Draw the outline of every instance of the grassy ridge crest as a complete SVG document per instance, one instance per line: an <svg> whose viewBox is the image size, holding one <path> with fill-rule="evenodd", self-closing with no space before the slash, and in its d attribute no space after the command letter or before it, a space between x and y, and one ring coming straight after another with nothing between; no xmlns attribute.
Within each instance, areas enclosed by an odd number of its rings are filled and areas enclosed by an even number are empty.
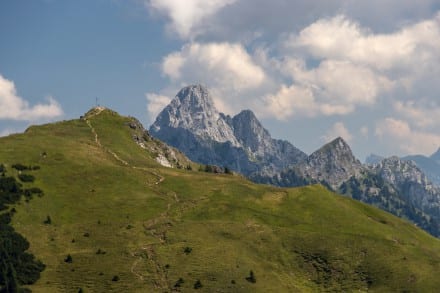
<svg viewBox="0 0 440 293"><path fill-rule="evenodd" d="M89 113L80 119L30 127L25 133L0 138L0 162L10 165L16 162L42 166L35 183L44 190L46 196L17 204L13 226L30 241L30 251L47 265L39 282L29 287L35 292L85 291L102 292L190 292L194 290L230 292L402 291L434 292L440 285L436 272L440 271L440 242L411 224L370 206L337 195L318 185L288 189L254 184L238 176L198 172L195 163L192 171L175 168L166 168L157 163L156 158L162 147L157 141L149 140L143 149L133 138L139 130L129 126L134 120L106 109ZM192 163L179 154L177 162L184 166ZM51 219L51 225L43 224L48 215Z"/></svg>

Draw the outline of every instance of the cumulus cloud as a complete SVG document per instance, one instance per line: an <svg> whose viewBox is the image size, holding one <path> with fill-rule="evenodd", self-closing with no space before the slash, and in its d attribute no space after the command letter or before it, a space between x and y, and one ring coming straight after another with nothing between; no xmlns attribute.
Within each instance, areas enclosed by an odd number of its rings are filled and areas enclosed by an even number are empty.
<svg viewBox="0 0 440 293"><path fill-rule="evenodd" d="M433 120L422 115L439 117L438 112L421 108L414 109L411 98L421 92L426 99L433 99L435 94L440 87L437 81L440 77L440 13L430 19L404 25L397 29L379 33L344 15L318 19L279 42L246 46L239 42L191 42L184 45L181 50L170 53L162 60L161 67L162 74L171 82L171 87L177 90L182 86L193 83L201 83L208 86L221 110L232 115L235 109L250 108L256 111L258 115L284 120L294 117L307 117L311 118L324 116L347 115L364 108L373 109L379 105L383 106L391 103L395 112L406 118L412 115L414 120L418 119L418 127L433 125ZM225 7L225 10L238 9L248 1L242 0L231 6ZM152 107L157 104L151 99ZM422 82L426 87L419 87ZM402 5L410 5L408 1Z"/></svg>
<svg viewBox="0 0 440 293"><path fill-rule="evenodd" d="M418 102L412 100L408 101L396 101L394 104L394 110L399 114L408 119L415 125L421 128L424 128L436 126L436 127L440 126L440 107L435 103L422 102L418 101Z"/></svg>
<svg viewBox="0 0 440 293"><path fill-rule="evenodd" d="M170 103L171 99L168 97L163 95L159 95L154 93L148 93L144 96L146 96L147 102L147 109L148 115L150 119L150 122L154 122L153 121L162 110L164 108Z"/></svg>
<svg viewBox="0 0 440 293"><path fill-rule="evenodd" d="M30 106L28 102L19 96L18 96L16 88L14 83L0 75L0 119L7 120L32 121L51 119L63 115L63 112L58 102L51 97L47 97L47 103Z"/></svg>
<svg viewBox="0 0 440 293"><path fill-rule="evenodd" d="M297 35L292 35L286 46L297 49L301 49L315 58L324 59L349 60L356 63L367 65L379 70L403 69L412 70L414 65L423 66L429 66L432 59L437 59L440 43L436 40L440 39L440 13L435 18L406 26L397 31L386 34L375 34L368 29L342 15L327 19L322 19L305 28Z"/></svg>
<svg viewBox="0 0 440 293"><path fill-rule="evenodd" d="M277 119L284 120L292 116L305 116L314 117L319 111L319 107L310 88L292 85L290 86L282 85L278 92L274 94L269 94L263 98L261 107L259 111L264 117L276 117Z"/></svg>
<svg viewBox="0 0 440 293"><path fill-rule="evenodd" d="M388 91L392 89L393 83L384 76L376 74L368 68L356 65L346 61L328 60L322 61L318 67L310 69L306 68L304 62L296 60L291 60L284 63L283 73L290 73L293 80L293 84L289 86L283 85L278 93L266 96L264 100L266 108L266 113L275 116L280 115L280 117L285 119L291 116L296 116L315 117L319 115L331 116L336 115L345 115L353 112L358 106L371 106L375 104L379 94Z"/></svg>
<svg viewBox="0 0 440 293"><path fill-rule="evenodd" d="M201 83L208 86L212 95L216 100L216 104L224 111L228 113L233 112L230 106L236 106L246 104L242 101L247 97L249 93L264 86L267 81L267 77L264 70L255 62L253 58L242 45L238 44L224 43L190 43L183 46L181 50L170 54L165 57L161 65L162 73L177 87L188 84L197 83Z"/></svg>
<svg viewBox="0 0 440 293"><path fill-rule="evenodd" d="M253 62L252 58L248 53L244 47L238 44L222 43L210 43L206 44L196 43L192 43L184 46L181 51L173 53L165 57L162 64L162 72L173 81L187 81L196 80L216 86L230 87L238 91L246 89L258 87L265 79L265 74L263 70Z"/></svg>
<svg viewBox="0 0 440 293"><path fill-rule="evenodd" d="M148 6L168 18L170 28L181 36L198 36L202 38L213 40L241 41L253 36L257 31L259 35L269 37L277 36L282 32L299 29L319 19L343 13L353 19L359 20L362 25L383 32L391 31L404 23L414 23L421 19L432 18L432 10L440 9L440 3L436 0L386 0L298 0L294 1L278 0L234 0L211 0L207 1L199 0L145 0Z"/></svg>
<svg viewBox="0 0 440 293"><path fill-rule="evenodd" d="M440 147L440 135L436 133L419 130L412 128L410 124L406 121L393 118L386 118L378 123L376 127L375 133L378 138L393 148L397 147L402 152L416 154L423 153L428 154L432 153Z"/></svg>
<svg viewBox="0 0 440 293"><path fill-rule="evenodd" d="M197 31L201 29L198 25L205 19L208 18L224 7L235 2L237 0L184 0L186 1L178 0L150 0L146 2L148 7L152 8L167 16L171 22L170 27L182 38L188 38L197 34Z"/></svg>
<svg viewBox="0 0 440 293"><path fill-rule="evenodd" d="M342 122L337 122L327 131L325 135L321 137L324 142L329 142L333 140L338 137L342 137L345 141L349 143L351 142L353 137L349 131Z"/></svg>

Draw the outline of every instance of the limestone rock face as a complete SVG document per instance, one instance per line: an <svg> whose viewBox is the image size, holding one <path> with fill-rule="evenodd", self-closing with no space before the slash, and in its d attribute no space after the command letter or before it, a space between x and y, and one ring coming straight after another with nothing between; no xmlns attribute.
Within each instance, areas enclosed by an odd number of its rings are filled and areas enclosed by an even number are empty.
<svg viewBox="0 0 440 293"><path fill-rule="evenodd" d="M364 168L360 161L356 159L347 143L340 137L339 137L325 145L310 155L305 162L301 163L297 168L303 177L311 178L319 182L324 181L328 183L336 191L342 183L353 176L358 177Z"/></svg>
<svg viewBox="0 0 440 293"><path fill-rule="evenodd" d="M194 161L205 164L224 166L246 175L262 172L266 174L274 174L305 159L307 155L286 141L273 139L268 132L261 124L252 111L246 109L233 117L220 113L217 109L207 89L199 84L182 88L169 105L164 108L150 128L150 133L155 137L179 149Z"/></svg>

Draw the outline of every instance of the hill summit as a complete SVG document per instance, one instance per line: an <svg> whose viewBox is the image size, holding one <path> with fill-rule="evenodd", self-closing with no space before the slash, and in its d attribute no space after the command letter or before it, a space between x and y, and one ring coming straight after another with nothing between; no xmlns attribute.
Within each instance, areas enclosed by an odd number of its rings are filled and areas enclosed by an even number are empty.
<svg viewBox="0 0 440 293"><path fill-rule="evenodd" d="M181 157L176 163L169 152L172 148L150 137L133 117L123 117L112 110L94 110L79 119L31 127L24 133L0 138L0 169L6 181L20 181L14 188L25 196L7 207L0 215L0 250L0 254L12 247L6 232L13 228L28 241L19 243L16 248L29 251L46 266L37 282L18 278L23 274L14 274L24 261L15 262L3 257L0 262L1 275L0 292L17 283L36 292L191 292L196 289L203 292L436 292L440 286L440 242L412 224L375 208L336 194L318 185L296 188L283 188L251 183L241 176L204 172L195 165L191 168L179 168L178 163L194 164ZM11 198L11 184L0 186L0 195ZM164 167L156 159L161 154L173 163L172 167Z"/></svg>

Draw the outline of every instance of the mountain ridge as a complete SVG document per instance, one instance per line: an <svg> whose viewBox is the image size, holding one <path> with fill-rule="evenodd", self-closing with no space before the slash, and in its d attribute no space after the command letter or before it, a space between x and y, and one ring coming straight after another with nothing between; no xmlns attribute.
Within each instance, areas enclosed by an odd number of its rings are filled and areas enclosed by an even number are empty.
<svg viewBox="0 0 440 293"><path fill-rule="evenodd" d="M339 193L376 206L401 217L409 219L434 235L440 236L440 189L434 188L425 175L416 165L391 158L371 157L371 164L363 165L354 155L349 145L340 137L326 144L308 156L286 141L274 140L250 110L244 110L232 118L217 111L207 89L199 85L184 87L176 97L158 116L155 123L150 127L150 132L155 136L181 150L192 160L200 163L226 166L246 176L255 182L287 187L319 183ZM203 123L187 123L191 118L212 117ZM173 119L174 123L166 123L171 113L177 113ZM210 133L204 130L208 128L217 128ZM191 106L180 108L179 103ZM220 137L216 133L228 134ZM204 110L208 113L198 113ZM207 106L201 108L197 105Z"/></svg>
<svg viewBox="0 0 440 293"><path fill-rule="evenodd" d="M307 155L286 141L273 139L268 132L262 125L251 110L244 110L233 117L221 113L216 109L207 89L200 85L191 85L180 90L170 104L164 108L150 128L150 134L181 150L191 159L200 163L224 166L248 176L256 172L263 172L269 174L279 171L306 158Z"/></svg>

